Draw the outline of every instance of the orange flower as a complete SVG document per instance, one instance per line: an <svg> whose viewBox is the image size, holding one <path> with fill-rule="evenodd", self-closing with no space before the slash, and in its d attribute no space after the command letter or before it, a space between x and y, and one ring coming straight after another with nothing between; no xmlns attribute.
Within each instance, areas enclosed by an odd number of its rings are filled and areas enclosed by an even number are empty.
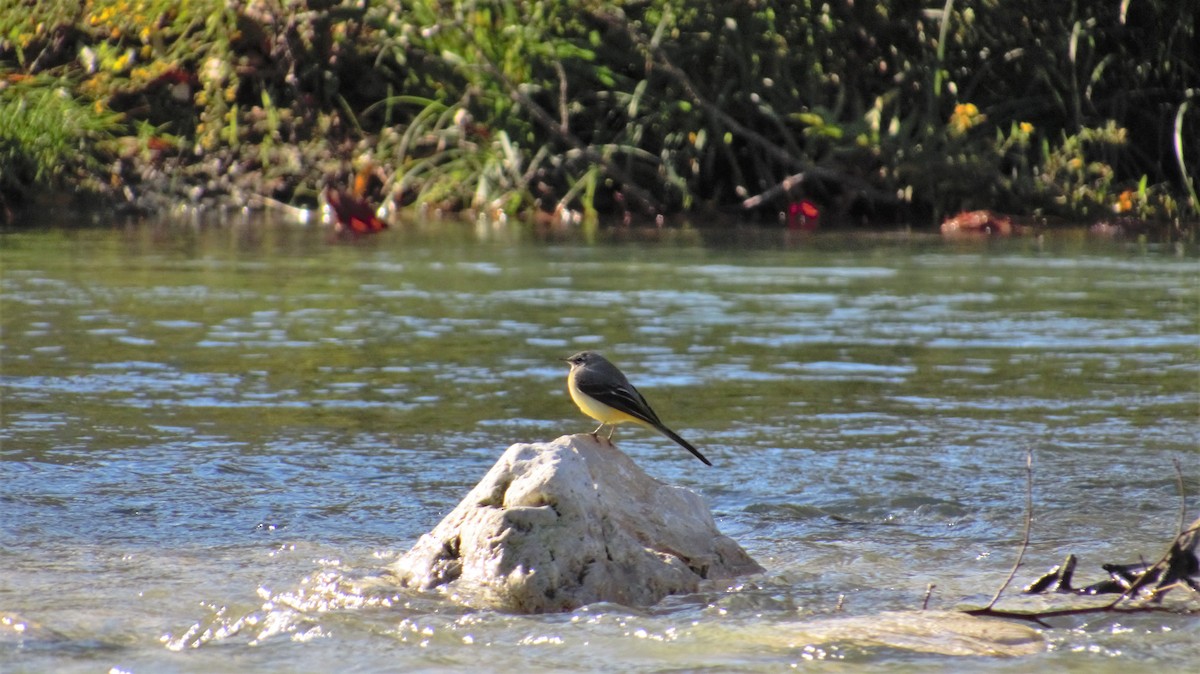
<svg viewBox="0 0 1200 674"><path fill-rule="evenodd" d="M1132 190L1126 190L1121 192L1116 202L1113 207L1114 212L1119 213L1125 213L1131 211L1134 205L1134 199L1135 195Z"/></svg>

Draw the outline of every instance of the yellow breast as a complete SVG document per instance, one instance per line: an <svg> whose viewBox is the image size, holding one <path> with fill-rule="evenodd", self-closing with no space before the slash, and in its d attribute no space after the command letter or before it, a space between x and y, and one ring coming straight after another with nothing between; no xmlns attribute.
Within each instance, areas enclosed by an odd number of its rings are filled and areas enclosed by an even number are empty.
<svg viewBox="0 0 1200 674"><path fill-rule="evenodd" d="M572 372L568 379L568 388L571 398L584 413L602 423L612 425L629 422L642 423L638 419L598 401L584 393L577 386Z"/></svg>

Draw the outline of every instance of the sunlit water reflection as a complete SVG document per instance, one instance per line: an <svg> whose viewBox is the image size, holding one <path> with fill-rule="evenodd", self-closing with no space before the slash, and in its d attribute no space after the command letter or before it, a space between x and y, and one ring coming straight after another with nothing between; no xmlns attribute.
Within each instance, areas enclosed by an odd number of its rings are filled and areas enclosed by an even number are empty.
<svg viewBox="0 0 1200 674"><path fill-rule="evenodd" d="M1024 453L1034 450L1036 518L1023 583L1075 551L1086 575L1103 563L1157 556L1174 530L1180 501L1172 459L1178 459L1195 494L1200 442L1200 288L1196 257L1120 244L1092 248L1073 239L947 247L937 240L816 237L791 245L759 232L726 247L687 232L653 243L547 244L399 230L353 245L329 245L321 233L261 224L239 228L37 231L2 235L3 409L0 467L0 658L28 671L295 669L425 670L470 669L653 671L676 668L768 670L817 658L861 668L955 667L946 657L859 639L839 620L918 610L930 583L932 609L984 603L1007 574L1020 539L1025 497ZM466 609L443 597L411 595L375 583L379 569L438 522L509 444L591 429L564 395L562 357L582 348L598 348L622 365L668 422L718 464L707 469L664 438L626 427L616 435L621 447L656 477L701 492L722 526L768 569L767 574L641 609L602 605L556 616L514 616ZM1184 668L1200 656L1196 619L1152 615L1063 620L1039 656L975 662L972 668L1121 667L1148 661Z"/></svg>

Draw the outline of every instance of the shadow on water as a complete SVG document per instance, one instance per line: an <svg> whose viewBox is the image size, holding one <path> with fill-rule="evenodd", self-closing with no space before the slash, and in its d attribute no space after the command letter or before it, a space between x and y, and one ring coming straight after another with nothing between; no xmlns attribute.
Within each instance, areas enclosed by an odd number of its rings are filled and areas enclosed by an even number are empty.
<svg viewBox="0 0 1200 674"><path fill-rule="evenodd" d="M400 226L375 238L332 242L320 228L232 219L222 223L31 229L0 234L3 426L0 430L0 585L7 595L0 653L29 670L142 669L339 668L352 648L359 668L467 669L485 655L493 666L657 670L667 667L764 670L812 659L840 660L877 669L945 666L970 643L1045 666L1125 667L1146 658L1180 667L1200 656L1190 621L1163 616L1084 622L984 641L943 612L986 601L1010 568L1023 524L1025 450L1035 449L1037 518L1022 580L1030 580L1070 550L1083 556L1133 560L1156 552L1173 530L1180 504L1171 459L1178 459L1192 487L1200 444L1199 267L1195 254L1131 242L1096 242L1070 232L1023 240L949 243L920 234L794 236L761 228L616 231L592 245L566 233L439 223ZM556 616L515 616L468 610L440 597L405 595L370 584L379 569L437 523L509 444L591 429L566 397L561 357L583 348L599 349L623 367L663 417L716 463L708 470L657 435L623 427L616 436L621 448L659 479L693 489L708 500L721 527L769 569L767 574L638 610L604 604ZM931 582L930 613L915 615Z"/></svg>

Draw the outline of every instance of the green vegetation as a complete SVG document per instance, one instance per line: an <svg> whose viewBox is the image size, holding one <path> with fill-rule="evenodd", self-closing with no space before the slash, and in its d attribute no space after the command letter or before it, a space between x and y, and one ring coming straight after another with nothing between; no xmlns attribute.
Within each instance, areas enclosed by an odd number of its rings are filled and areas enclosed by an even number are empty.
<svg viewBox="0 0 1200 674"><path fill-rule="evenodd" d="M1093 219L1117 215L1177 223L1197 219L1196 158L1200 156L1200 68L1196 54L1196 4L1161 0L1046 3L1027 0L949 0L937 7L911 2L625 1L505 2L498 0L241 0L0 0L0 192L11 201L36 188L83 187L148 206L215 199L250 204L259 196L310 205L325 184L345 185L370 169L383 178L373 198L490 215L543 213L634 214L731 209L758 204L771 213L802 195L821 202L836 221L929 222L963 208L988 208L1017 214Z"/></svg>
<svg viewBox="0 0 1200 674"><path fill-rule="evenodd" d="M86 182L102 169L92 146L110 138L118 126L119 117L74 96L72 83L54 78L38 78L12 84L0 92L0 189L19 189L22 185L70 179Z"/></svg>

